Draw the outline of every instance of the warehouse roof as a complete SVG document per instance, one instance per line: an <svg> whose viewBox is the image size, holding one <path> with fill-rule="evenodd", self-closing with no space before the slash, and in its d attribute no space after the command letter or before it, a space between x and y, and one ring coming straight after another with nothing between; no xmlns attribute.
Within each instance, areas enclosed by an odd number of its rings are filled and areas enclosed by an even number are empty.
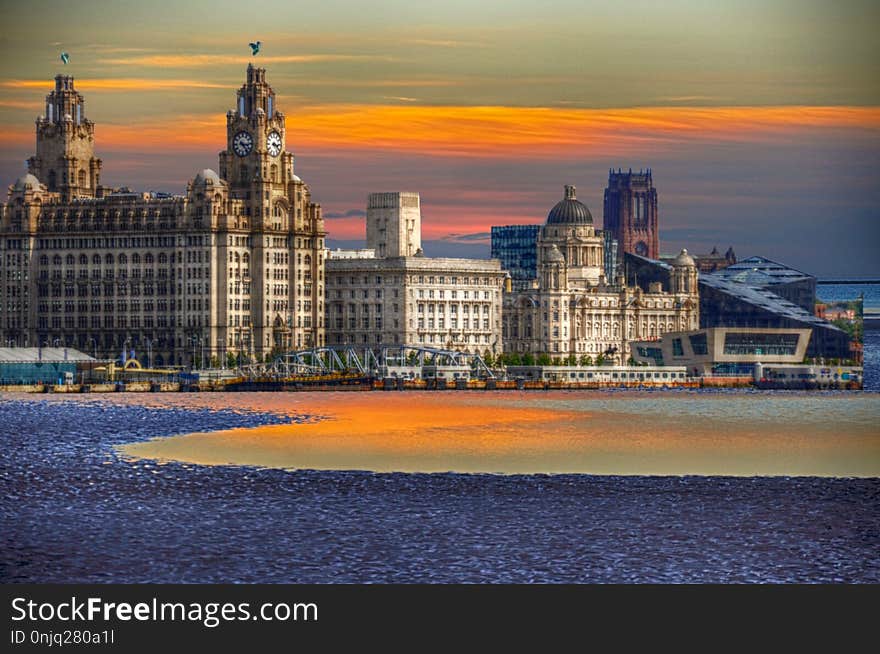
<svg viewBox="0 0 880 654"><path fill-rule="evenodd" d="M32 363L43 362L48 363L65 362L80 362L97 361L94 358L82 352L72 348L50 347L39 348L35 347L6 347L0 349L0 363Z"/></svg>

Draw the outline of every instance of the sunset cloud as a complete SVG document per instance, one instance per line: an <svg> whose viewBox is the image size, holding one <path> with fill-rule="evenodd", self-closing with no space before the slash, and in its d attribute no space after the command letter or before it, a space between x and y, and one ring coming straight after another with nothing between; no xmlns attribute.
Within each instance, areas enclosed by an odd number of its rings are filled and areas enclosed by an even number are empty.
<svg viewBox="0 0 880 654"><path fill-rule="evenodd" d="M193 68L209 66L223 66L252 63L258 65L284 63L299 63L303 64L333 62L374 61L393 61L392 57L383 55L329 54L280 55L274 56L261 54L257 57L242 55L204 54L185 54L163 55L154 54L142 56L106 59L103 63L119 66L130 66L172 68Z"/></svg>
<svg viewBox="0 0 880 654"><path fill-rule="evenodd" d="M637 151L645 155L664 151L684 143L774 143L793 138L801 130L862 130L875 133L880 129L880 108L860 107L826 107L642 108L611 110L548 108L411 106L405 105L337 105L305 106L288 115L288 147L295 151L322 149L389 151L447 157L572 158L601 153L607 156L624 156ZM117 150L167 148L171 142L176 149L213 151L225 144L225 114L174 115L173 120L159 119L98 125L98 148ZM17 131L32 139L31 133L23 125L21 130L9 130L6 135L13 142L23 142L15 136ZM129 80L132 88L140 88L136 80ZM174 81L182 88L187 84L182 80Z"/></svg>
<svg viewBox="0 0 880 654"><path fill-rule="evenodd" d="M162 91L186 88L198 89L223 88L236 88L229 85L219 84L201 80L164 79L148 78L85 78L83 79L76 79L75 84L78 91L115 91L119 92L140 91ZM47 92L52 91L53 85L51 81L43 80L22 80L14 79L0 82L0 87L16 89L41 89Z"/></svg>

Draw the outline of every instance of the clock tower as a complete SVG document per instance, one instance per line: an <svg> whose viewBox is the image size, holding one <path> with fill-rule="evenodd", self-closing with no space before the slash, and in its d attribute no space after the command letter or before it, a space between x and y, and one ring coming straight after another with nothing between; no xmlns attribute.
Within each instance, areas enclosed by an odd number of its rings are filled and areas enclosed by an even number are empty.
<svg viewBox="0 0 880 654"><path fill-rule="evenodd" d="M220 153L220 177L228 181L233 197L245 200L245 214L255 228L271 225L274 206L285 195L288 183L293 179L293 154L285 151L285 115L276 109L274 91L265 80L265 70L248 65L246 83L238 90L236 110L227 112L227 149Z"/></svg>
<svg viewBox="0 0 880 654"><path fill-rule="evenodd" d="M275 92L267 82L265 69L248 65L246 82L237 92L235 109L227 112L227 147L219 155L220 178L224 180L229 190L230 208L228 251L223 256L232 261L248 261L249 265L241 267L241 306L249 306L249 315L233 321L236 332L230 339L231 344L264 356L283 351L324 345L324 226L320 206L312 202L308 186L294 174L294 155L286 150L286 118L276 105ZM231 305L236 307L239 291L238 278L233 274Z"/></svg>

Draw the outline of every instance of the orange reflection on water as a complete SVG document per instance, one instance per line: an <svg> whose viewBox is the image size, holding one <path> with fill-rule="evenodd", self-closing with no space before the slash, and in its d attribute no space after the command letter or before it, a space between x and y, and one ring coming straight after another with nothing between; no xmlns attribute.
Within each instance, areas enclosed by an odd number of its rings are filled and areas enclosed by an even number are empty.
<svg viewBox="0 0 880 654"><path fill-rule="evenodd" d="M814 400L805 397L669 396L674 410L644 410L645 393L622 393L611 398L601 393L332 393L248 394L201 397L196 403L320 416L319 421L177 436L120 447L125 456L206 464L233 464L298 469L357 469L384 472L447 472L644 474L880 476L880 434L870 419L877 412L874 399L851 406L843 399L814 396L816 402L828 403L820 421L805 413L802 406ZM859 414L848 425L840 417L853 410ZM664 402L663 396L652 394L650 402Z"/></svg>

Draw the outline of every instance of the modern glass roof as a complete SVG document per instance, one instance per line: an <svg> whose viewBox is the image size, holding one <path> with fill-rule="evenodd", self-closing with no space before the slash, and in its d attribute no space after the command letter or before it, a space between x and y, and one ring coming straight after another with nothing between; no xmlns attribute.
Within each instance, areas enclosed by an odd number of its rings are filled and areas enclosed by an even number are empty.
<svg viewBox="0 0 880 654"><path fill-rule="evenodd" d="M743 283L759 286L782 284L805 280L814 279L814 277L785 265L759 256L754 256L742 260L723 269L710 273L710 275L734 280Z"/></svg>

